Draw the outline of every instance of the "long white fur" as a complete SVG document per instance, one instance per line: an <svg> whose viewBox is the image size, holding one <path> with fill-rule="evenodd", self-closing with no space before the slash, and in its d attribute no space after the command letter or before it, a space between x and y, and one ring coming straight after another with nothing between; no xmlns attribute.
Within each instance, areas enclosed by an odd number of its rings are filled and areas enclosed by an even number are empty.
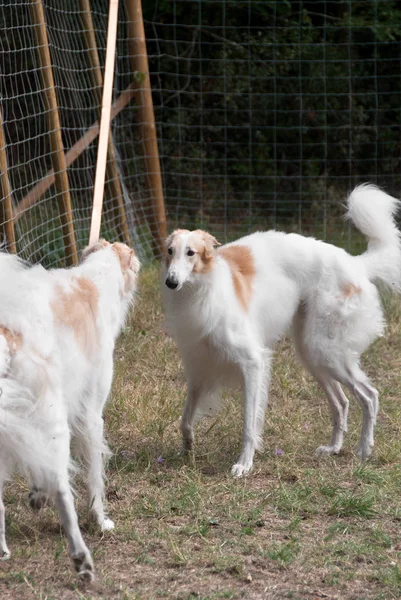
<svg viewBox="0 0 401 600"><path fill-rule="evenodd" d="M109 394L113 371L113 349L135 292L139 263L132 250L124 246L131 259L125 274L112 245L103 241L85 252L83 261L78 267L48 271L39 266L31 267L12 255L0 254L0 344L0 558L6 559L10 556L5 537L4 506L2 496L4 482L18 469L29 478L33 489L30 496L34 503L49 494L55 499L68 540L70 554L80 578L93 579L93 564L91 555L81 535L69 480L70 461L70 440L74 441L85 468L87 478L89 506L101 530L113 529L113 522L105 515L104 500L104 474L103 459L108 450L103 434L103 408ZM98 307L96 318L96 344L91 355L83 351L72 329L55 318L51 305L59 301L60 289L69 294L75 289L78 277L88 279L97 289ZM21 346L10 350L3 328L21 337ZM127 290L127 276L130 283Z"/></svg>
<svg viewBox="0 0 401 600"><path fill-rule="evenodd" d="M164 272L164 278L173 278L178 286L173 290L162 285L167 328L175 340L181 354L188 382L188 394L181 422L185 450L192 448L194 437L194 426L198 418L218 408L219 391L222 386L243 385L245 398L243 450L231 472L236 476L246 474L252 467L255 449L260 449L269 382L271 357L275 343L292 326L297 352L302 362L320 384L328 399L333 416L333 430L331 444L317 448L317 454L335 454L340 451L347 426L348 401L340 385L347 387L360 403L363 411L363 425L357 453L364 460L370 455L374 443L373 430L378 409L378 394L359 365L360 356L384 330L384 317L378 292L374 282L381 281L396 291L401 291L401 260L400 237L393 218L400 203L373 185L361 185L349 195L347 216L369 239L368 250L355 258L343 250L312 238L272 231L255 233L232 243L248 248L252 254L256 271L248 310L244 310L237 298L229 265L222 254L215 252L213 269L206 273L193 273L187 250L193 243L196 232L177 232L180 242L180 254L174 254L168 268Z"/></svg>

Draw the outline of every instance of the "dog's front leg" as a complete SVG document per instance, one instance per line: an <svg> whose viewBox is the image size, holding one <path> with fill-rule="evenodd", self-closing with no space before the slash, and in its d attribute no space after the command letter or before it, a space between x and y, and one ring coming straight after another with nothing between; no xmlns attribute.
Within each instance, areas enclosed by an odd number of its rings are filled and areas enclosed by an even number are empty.
<svg viewBox="0 0 401 600"><path fill-rule="evenodd" d="M182 432L182 452L185 454L192 451L194 443L194 426L197 408L204 393L204 391L201 385L189 380L188 383L188 389L187 396L180 424L181 434Z"/></svg>
<svg viewBox="0 0 401 600"><path fill-rule="evenodd" d="M264 378L267 368L262 357L257 356L248 359L242 363L243 376L244 380L244 397L245 395L244 413L243 449L238 461L232 468L232 474L236 477L240 477L248 473L252 468L255 451L258 446L259 440L261 434L260 417L260 413L267 406L267 401L264 395L267 397L267 390Z"/></svg>
<svg viewBox="0 0 401 600"><path fill-rule="evenodd" d="M0 480L0 560L6 560L10 557L10 553L6 543L5 532L5 509L3 501L3 482L4 481Z"/></svg>

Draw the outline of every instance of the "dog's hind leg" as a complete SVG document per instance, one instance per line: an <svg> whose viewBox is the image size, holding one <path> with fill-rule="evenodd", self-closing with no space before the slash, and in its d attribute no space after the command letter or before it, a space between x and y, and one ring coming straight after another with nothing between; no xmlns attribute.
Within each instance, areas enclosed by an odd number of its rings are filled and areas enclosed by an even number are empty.
<svg viewBox="0 0 401 600"><path fill-rule="evenodd" d="M343 382L355 396L361 405L363 414L363 419L361 435L357 450L357 455L361 460L365 460L370 456L374 443L374 428L379 407L378 394L377 390L371 385L369 379L356 363L355 365L347 370L347 374Z"/></svg>
<svg viewBox="0 0 401 600"><path fill-rule="evenodd" d="M328 400L332 414L333 427L330 445L326 446L321 446L317 448L316 452L317 456L338 454L342 448L343 442L343 435L347 430L348 400L343 391L339 382L329 377L323 377L321 374L317 379L321 386Z"/></svg>
<svg viewBox="0 0 401 600"><path fill-rule="evenodd" d="M42 490L33 484L30 491L28 497L30 506L33 510L38 511L47 506L49 499L47 493Z"/></svg>
<svg viewBox="0 0 401 600"><path fill-rule="evenodd" d="M331 384L331 388L334 393L332 406L334 426L333 429L333 439L336 425L340 431L339 422L342 427L342 431L346 431L346 421L348 409L348 401L341 389L339 381L351 391L361 405L363 416L363 421L360 441L357 450L357 454L363 461L370 456L374 443L374 427L379 406L377 390L371 386L368 378L355 361L352 365L340 364L335 367L332 364L330 372L335 381ZM342 440L342 434L339 430L339 436ZM325 389L327 395L330 401L329 395ZM337 418L335 415L336 411L338 414ZM322 454L327 452L319 452ZM342 418L340 414L342 411Z"/></svg>
<svg viewBox="0 0 401 600"><path fill-rule="evenodd" d="M321 386L328 400L332 415L332 421L333 425L331 441L329 445L317 447L316 455L330 455L339 453L343 444L343 435L347 430L347 422L349 401L345 395L339 382L336 377L336 373L329 373L327 367L322 367L320 363L321 357L319 352L314 352L314 346L305 334L305 311L301 308L296 316L294 320L293 329L295 345L298 357L303 365L312 375Z"/></svg>
<svg viewBox="0 0 401 600"><path fill-rule="evenodd" d="M62 524L68 540L70 557L79 576L82 580L92 581L94 577L93 572L93 562L89 551L83 539L79 528L77 515L75 510L73 497L68 480L68 476L66 472L58 481L55 499L57 507L59 511Z"/></svg>
<svg viewBox="0 0 401 600"><path fill-rule="evenodd" d="M347 423L349 402L339 382L328 374L325 369L320 369L318 366L310 364L305 353L301 356L303 365L304 365L320 385L327 397L332 415L332 435L330 444L318 447L316 451L317 456L338 454L343 446L343 436L347 429Z"/></svg>
<svg viewBox="0 0 401 600"><path fill-rule="evenodd" d="M0 468L0 560L7 560L10 556L10 552L7 546L5 534L5 509L3 501L3 479L2 474Z"/></svg>
<svg viewBox="0 0 401 600"><path fill-rule="evenodd" d="M54 455L54 470L52 474L49 473L49 488L54 491L56 504L68 542L69 550L69 555L80 578L87 581L92 581L94 577L93 570L93 563L91 555L82 537L79 526L77 514L75 509L73 496L70 485L68 471L70 455L70 436L68 428L55 427L54 433L49 436L52 441L52 448Z"/></svg>

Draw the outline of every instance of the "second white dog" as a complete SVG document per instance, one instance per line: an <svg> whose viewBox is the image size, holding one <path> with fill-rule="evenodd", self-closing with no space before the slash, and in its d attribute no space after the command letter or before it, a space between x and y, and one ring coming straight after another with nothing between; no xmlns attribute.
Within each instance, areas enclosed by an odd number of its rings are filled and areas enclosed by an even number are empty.
<svg viewBox="0 0 401 600"><path fill-rule="evenodd" d="M107 446L104 440L102 411L110 390L112 380L114 344L123 324L136 288L139 262L133 251L124 244L101 241L85 250L82 264L75 268L46 271L41 266L30 267L14 256L0 254L0 552L0 560L10 556L5 537L5 510L2 498L3 484L12 474L16 467L27 475L33 486L30 496L31 505L39 508L48 494L54 496L68 540L70 555L80 578L93 579L93 561L80 531L69 479L70 457L70 440L74 437L77 452L83 461L88 484L89 506L101 530L113 529L113 523L105 514L104 504L103 459Z"/></svg>
<svg viewBox="0 0 401 600"><path fill-rule="evenodd" d="M368 251L355 257L336 247L311 238L277 232L256 233L215 250L218 243L210 234L202 231L177 230L166 240L166 256L163 292L167 326L181 353L188 382L188 393L181 423L184 449L189 450L193 446L195 422L203 415L212 413L219 405L219 391L222 386L243 384L245 396L243 450L232 471L235 476L246 474L252 467L255 450L261 446L265 410L267 405L271 357L275 344L292 324L297 350L302 362L320 384L328 399L333 415L333 432L330 444L317 449L318 454L335 454L340 451L347 425L348 401L340 384L345 386L362 405L363 425L357 453L363 460L370 455L374 441L374 426L378 409L378 394L359 364L360 356L375 339L383 333L384 321L378 292L373 282L380 281L399 292L401 288L401 260L400 235L393 218L399 202L372 185L356 187L348 199L348 217L369 240Z"/></svg>

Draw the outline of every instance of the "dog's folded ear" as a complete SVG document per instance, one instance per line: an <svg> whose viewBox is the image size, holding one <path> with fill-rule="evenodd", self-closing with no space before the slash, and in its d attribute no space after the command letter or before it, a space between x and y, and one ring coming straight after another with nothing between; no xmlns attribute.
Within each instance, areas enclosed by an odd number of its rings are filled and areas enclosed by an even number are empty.
<svg viewBox="0 0 401 600"><path fill-rule="evenodd" d="M140 264L138 259L136 256L135 251L125 244L118 242L112 244L112 250L116 253L120 263L121 271L124 273L129 270L137 273L139 272Z"/></svg>
<svg viewBox="0 0 401 600"><path fill-rule="evenodd" d="M214 236L207 232L203 230L196 230L192 233L195 233L201 237L205 243L205 245L212 246L212 247L221 245Z"/></svg>
<svg viewBox="0 0 401 600"><path fill-rule="evenodd" d="M216 240L216 238L209 233L205 231L201 230L195 230L193 233L197 234L202 240L204 244L203 257L204 260L208 261L212 260L215 253L214 247L222 245Z"/></svg>
<svg viewBox="0 0 401 600"><path fill-rule="evenodd" d="M109 242L103 239L98 239L100 240L91 245L86 247L83 251L82 254L82 261L84 260L91 254L98 251L110 246Z"/></svg>
<svg viewBox="0 0 401 600"><path fill-rule="evenodd" d="M134 250L124 244L119 242L112 243L112 249L115 253L119 261L124 281L124 285L123 294L130 293L136 289L137 279L140 268L140 262L137 257Z"/></svg>
<svg viewBox="0 0 401 600"><path fill-rule="evenodd" d="M220 246L221 244L215 237L208 233L207 232L208 239L210 243L214 246Z"/></svg>

